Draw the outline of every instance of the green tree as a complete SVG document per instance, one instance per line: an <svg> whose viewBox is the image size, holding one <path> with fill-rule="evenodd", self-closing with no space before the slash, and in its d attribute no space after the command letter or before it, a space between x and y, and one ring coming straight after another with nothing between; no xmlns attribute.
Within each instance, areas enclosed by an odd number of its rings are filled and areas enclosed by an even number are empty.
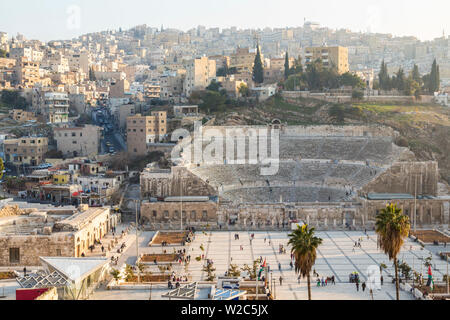
<svg viewBox="0 0 450 320"><path fill-rule="evenodd" d="M285 56L285 60L284 71L285 79L289 79L288 78L290 74L290 66L288 52L286 52Z"/></svg>
<svg viewBox="0 0 450 320"><path fill-rule="evenodd" d="M93 69L94 68L89 68L89 80L92 81L96 81L96 78L95 73Z"/></svg>
<svg viewBox="0 0 450 320"><path fill-rule="evenodd" d="M0 50L0 58L7 58L8 56L8 54L5 50L1 49Z"/></svg>
<svg viewBox="0 0 450 320"><path fill-rule="evenodd" d="M392 88L391 79L388 73L388 70L387 65L384 60L383 60L381 64L380 72L378 76L379 80L379 85L380 89L385 90L391 90Z"/></svg>
<svg viewBox="0 0 450 320"><path fill-rule="evenodd" d="M21 96L19 91L13 90L8 90L4 89L6 90L2 90L1 95L0 102L7 106L8 108L15 109L22 109L22 110L26 109L27 105L28 105L25 98Z"/></svg>
<svg viewBox="0 0 450 320"><path fill-rule="evenodd" d="M357 100L362 100L364 97L364 92L360 90L353 90L352 93L352 99Z"/></svg>
<svg viewBox="0 0 450 320"><path fill-rule="evenodd" d="M422 83L422 77L420 75L418 66L415 64L412 71L411 72L411 76L412 80L416 81L421 87Z"/></svg>
<svg viewBox="0 0 450 320"><path fill-rule="evenodd" d="M400 67L393 80L394 87L401 92L403 92L405 89L405 75L403 69Z"/></svg>
<svg viewBox="0 0 450 320"><path fill-rule="evenodd" d="M207 265L203 267L203 269L202 270L207 273L207 276L206 281L207 281L211 282L215 280L216 276L214 273L216 270L213 265L212 263L207 263Z"/></svg>
<svg viewBox="0 0 450 320"><path fill-rule="evenodd" d="M215 91L215 92L219 92L219 91L222 86L223 85L219 82L218 82L214 79L213 79L208 87L206 87L206 90Z"/></svg>
<svg viewBox="0 0 450 320"><path fill-rule="evenodd" d="M308 300L311 300L311 292L310 273L313 266L315 262L317 255L317 249L322 243L322 239L315 236L315 228L309 228L306 224L301 227L300 226L289 235L289 240L288 244L292 246L292 250L290 251L294 254L295 262L295 272L299 274L303 277L307 277L308 295Z"/></svg>
<svg viewBox="0 0 450 320"><path fill-rule="evenodd" d="M365 84L363 80L358 76L349 72L347 72L339 76L339 82L340 86L350 86L355 89L360 89L365 87Z"/></svg>
<svg viewBox="0 0 450 320"><path fill-rule="evenodd" d="M110 273L116 281L119 281L121 277L120 276L120 271L116 269L113 268Z"/></svg>
<svg viewBox="0 0 450 320"><path fill-rule="evenodd" d="M207 113L218 112L224 111L226 108L226 97L222 95L218 92L210 91L206 91L203 95L201 99L202 101L203 102L199 104L199 107L202 111Z"/></svg>
<svg viewBox="0 0 450 320"><path fill-rule="evenodd" d="M259 260L254 260L252 265L251 268L248 264L244 264L244 266L240 269L243 271L247 272L249 276L250 280L257 280L259 264L260 263Z"/></svg>
<svg viewBox="0 0 450 320"><path fill-rule="evenodd" d="M238 91L241 97L248 97L250 93L249 89L247 85L243 83L242 82L238 89Z"/></svg>
<svg viewBox="0 0 450 320"><path fill-rule="evenodd" d="M131 282L135 277L132 265L126 264L125 269L125 281L127 282Z"/></svg>
<svg viewBox="0 0 450 320"><path fill-rule="evenodd" d="M440 87L440 71L436 59L434 59L429 77L427 79L427 88L429 93L432 94L435 92L439 91Z"/></svg>
<svg viewBox="0 0 450 320"><path fill-rule="evenodd" d="M398 265L397 257L401 249L404 242L404 238L408 236L410 227L409 217L402 214L402 210L398 208L395 204L390 204L380 211L380 212L376 217L375 229L378 236L378 242L380 247L388 256L389 260L394 261L396 285L396 297L399 301L399 288Z"/></svg>
<svg viewBox="0 0 450 320"><path fill-rule="evenodd" d="M298 74L303 72L302 59L299 55L297 59L295 59L293 67L291 69L291 74Z"/></svg>
<svg viewBox="0 0 450 320"><path fill-rule="evenodd" d="M253 81L258 84L262 84L264 81L264 71L263 66L260 49L259 44L257 47L257 51L254 62L253 71Z"/></svg>
<svg viewBox="0 0 450 320"><path fill-rule="evenodd" d="M238 266L235 264L230 264L228 271L228 276L233 277L240 277L241 273Z"/></svg>

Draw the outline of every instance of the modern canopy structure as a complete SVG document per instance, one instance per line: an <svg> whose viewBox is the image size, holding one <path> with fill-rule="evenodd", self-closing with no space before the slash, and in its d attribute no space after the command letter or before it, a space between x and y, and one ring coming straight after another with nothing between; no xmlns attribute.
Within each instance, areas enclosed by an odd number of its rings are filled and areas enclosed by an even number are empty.
<svg viewBox="0 0 450 320"><path fill-rule="evenodd" d="M35 273L31 273L24 277L17 278L19 285L23 288L31 289L56 287L58 290L58 295L66 300L76 300L87 299L90 294L99 282L103 280L109 269L109 260L106 258L83 258L61 257L40 257L41 263L44 269Z"/></svg>

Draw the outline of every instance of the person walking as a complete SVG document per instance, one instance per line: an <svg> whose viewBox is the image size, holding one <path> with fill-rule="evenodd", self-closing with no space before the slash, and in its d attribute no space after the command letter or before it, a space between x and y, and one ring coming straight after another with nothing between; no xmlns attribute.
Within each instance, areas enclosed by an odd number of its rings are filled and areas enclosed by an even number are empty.
<svg viewBox="0 0 450 320"><path fill-rule="evenodd" d="M281 271L281 263L278 264L279 271Z"/></svg>
<svg viewBox="0 0 450 320"><path fill-rule="evenodd" d="M326 286L325 285L324 277L322 277L321 282L322 287Z"/></svg>
<svg viewBox="0 0 450 320"><path fill-rule="evenodd" d="M362 284L362 289L364 293L366 288L366 284L364 281Z"/></svg>
<svg viewBox="0 0 450 320"><path fill-rule="evenodd" d="M281 275L279 279L280 283L280 286L282 286L282 283L283 279Z"/></svg>
<svg viewBox="0 0 450 320"><path fill-rule="evenodd" d="M356 288L359 293L359 282L360 281L356 280Z"/></svg>
<svg viewBox="0 0 450 320"><path fill-rule="evenodd" d="M290 265L291 271L293 268L293 264L291 260Z"/></svg>
<svg viewBox="0 0 450 320"><path fill-rule="evenodd" d="M298 278L298 284L300 284L301 280L301 275L299 275Z"/></svg>

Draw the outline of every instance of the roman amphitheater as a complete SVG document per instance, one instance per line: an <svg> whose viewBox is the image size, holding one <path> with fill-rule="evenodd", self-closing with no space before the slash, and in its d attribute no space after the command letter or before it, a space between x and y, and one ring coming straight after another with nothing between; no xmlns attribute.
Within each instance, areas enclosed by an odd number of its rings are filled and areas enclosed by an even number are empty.
<svg viewBox="0 0 450 320"><path fill-rule="evenodd" d="M174 197L194 205L202 206L202 202L214 202L214 212L199 214L194 210L182 215L186 223L195 225L214 222L222 228L286 228L290 222L301 221L311 224L320 229L359 228L373 228L376 212L391 202L397 203L412 220L415 207L418 226L448 226L450 197L438 192L439 174L437 162L417 162L410 149L397 146L394 141L398 134L390 128L377 126L284 126L275 121L271 126L223 127L206 127L180 142L174 150L176 165L170 170L163 170L150 166L141 174L141 191L144 199L159 199L143 202L142 217L149 223L164 224L180 220L179 211L174 209L172 200L165 209L163 198ZM267 152L261 148L261 143L254 139L262 132L267 132ZM278 170L272 174L266 175L262 174L264 168L268 168L275 163ZM210 156L199 159L195 151L200 148ZM176 209L184 210L181 203ZM279 136L273 143L270 138ZM260 156L267 153L266 159Z"/></svg>

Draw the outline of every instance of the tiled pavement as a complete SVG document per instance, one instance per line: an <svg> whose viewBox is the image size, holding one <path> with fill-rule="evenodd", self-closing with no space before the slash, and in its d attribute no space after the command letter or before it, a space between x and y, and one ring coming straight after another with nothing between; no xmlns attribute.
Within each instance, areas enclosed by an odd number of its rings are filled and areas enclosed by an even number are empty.
<svg viewBox="0 0 450 320"><path fill-rule="evenodd" d="M296 274L290 267L290 252L287 246L288 238L288 232L255 232L255 238L250 246L250 232L238 232L240 239L234 240L234 232L215 232L211 234L197 234L196 238L190 249L192 260L189 270L193 280L204 280L205 275L201 268L205 261L197 262L194 258L201 255L200 244L204 245L206 258L213 260L217 275L224 275L230 263L236 264L241 267L245 264L251 265L253 260L261 257L267 261L272 272L272 277L277 280L275 290L278 299L303 299L307 298L306 279L302 279L299 286ZM323 239L323 243L319 248L317 259L314 268L320 275L325 277L334 275L336 280L336 286L316 287L313 282L313 298L320 299L369 299L369 292L356 291L356 285L349 283L349 274L356 271L360 274L362 282L367 280L367 269L371 266L377 266L381 263L386 264L388 268L384 272L384 283L381 290L375 292L374 299L393 299L395 295L395 289L391 277L394 273L393 264L388 259L386 255L377 249L376 235L372 232L368 232L368 237L362 232L329 231L316 233ZM422 272L426 277L426 269L420 259L429 256L430 252L408 238L398 259L405 261L419 273L422 264ZM433 263L437 267L433 269L435 279L441 279L446 270L446 262L433 255ZM279 244L285 245L287 254L279 254ZM362 237L361 248L354 248L354 243ZM409 294L401 292L401 299L412 299ZM279 286L279 281L280 274L283 278L283 286ZM278 271L278 263L282 265Z"/></svg>

